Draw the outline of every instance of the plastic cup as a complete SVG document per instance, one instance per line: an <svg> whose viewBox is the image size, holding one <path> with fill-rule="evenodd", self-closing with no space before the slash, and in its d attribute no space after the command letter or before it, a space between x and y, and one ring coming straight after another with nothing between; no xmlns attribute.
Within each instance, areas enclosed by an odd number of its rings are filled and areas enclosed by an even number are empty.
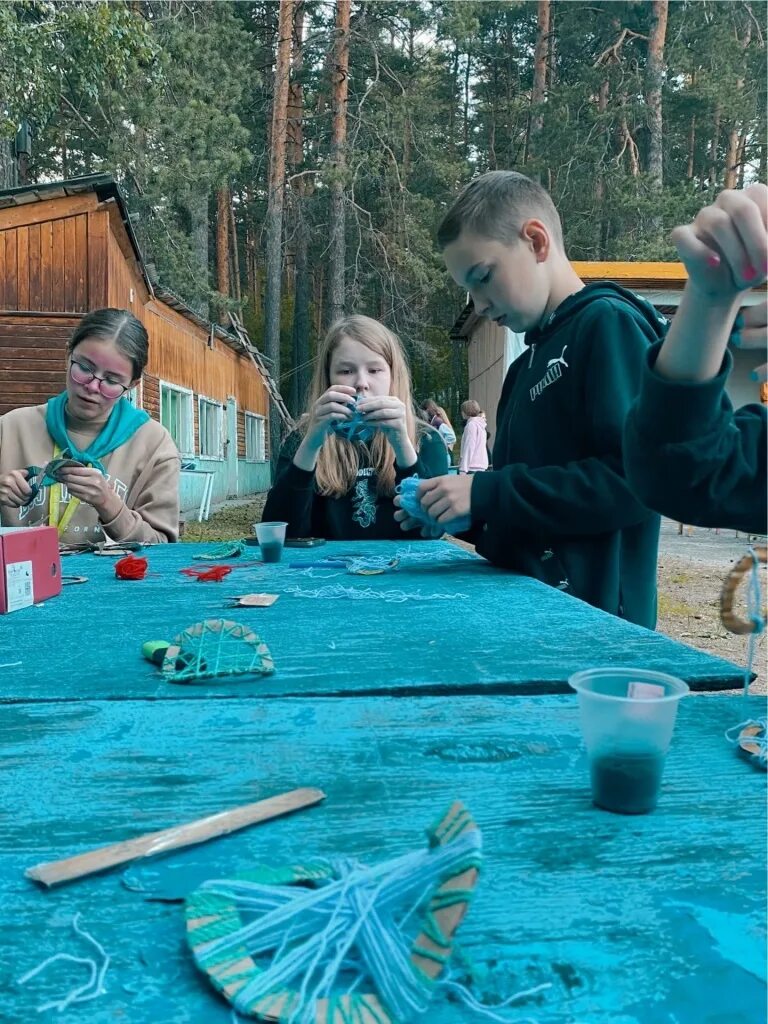
<svg viewBox="0 0 768 1024"><path fill-rule="evenodd" d="M260 547L262 560L266 563L275 563L280 562L284 545L287 522L262 522L254 525L254 530Z"/></svg>
<svg viewBox="0 0 768 1024"><path fill-rule="evenodd" d="M689 686L678 678L658 672L625 668L602 668L578 672L569 678L569 684L579 695L581 727L589 761L593 803L604 809L621 814L642 814L653 810L657 803L665 761L675 722L679 700L689 692Z"/></svg>

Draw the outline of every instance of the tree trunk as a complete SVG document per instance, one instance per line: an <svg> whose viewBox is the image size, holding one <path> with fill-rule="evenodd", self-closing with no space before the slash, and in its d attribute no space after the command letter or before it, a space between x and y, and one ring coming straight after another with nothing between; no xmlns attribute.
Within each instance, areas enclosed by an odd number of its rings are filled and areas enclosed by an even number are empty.
<svg viewBox="0 0 768 1024"><path fill-rule="evenodd" d="M345 187L349 41L350 0L336 0L336 17L333 56L332 109L332 136L331 153L333 176L331 187L329 265L329 286L328 319L330 324L342 316L345 309L345 271L346 257L345 234Z"/></svg>
<svg viewBox="0 0 768 1024"><path fill-rule="evenodd" d="M231 196L229 205L230 211L229 233L230 237L230 249L232 261L232 282L231 289L233 296L240 305L242 301L240 266L240 262L237 230L233 203L232 205Z"/></svg>
<svg viewBox="0 0 768 1024"><path fill-rule="evenodd" d="M469 51L466 56L466 65L464 79L463 94L464 98L463 103L463 155L466 160L469 155L469 116L470 94L471 60L471 56Z"/></svg>
<svg viewBox="0 0 768 1024"><path fill-rule="evenodd" d="M740 151L739 130L734 122L729 133L725 169L725 188L736 188L739 178L739 155ZM739 39L739 45L746 58L746 52L751 40L751 24L749 24L743 37ZM745 81L744 77L738 77L736 84L736 89L739 94L743 92Z"/></svg>
<svg viewBox="0 0 768 1024"><path fill-rule="evenodd" d="M696 122L696 116L694 113L691 118L688 136L688 155L686 177L687 181L692 181L694 177L695 167Z"/></svg>
<svg viewBox="0 0 768 1024"><path fill-rule="evenodd" d="M718 161L718 154L720 135L720 125L722 109L720 103L716 103L713 121L713 130L710 145L709 185L713 187L716 185L718 177L717 169Z"/></svg>
<svg viewBox="0 0 768 1024"><path fill-rule="evenodd" d="M604 161L601 157L595 170L595 196L599 222L599 254L601 258L605 258L608 233L608 214L606 200L606 177ZM600 85L598 93L598 111L601 121L605 116L608 106L609 88L609 82L606 78ZM610 142L606 146L606 152L610 152ZM607 127L605 134L609 134Z"/></svg>
<svg viewBox="0 0 768 1024"><path fill-rule="evenodd" d="M207 320L209 316L209 213L208 192L191 197L188 207L193 256L195 264L196 293L193 300L194 309Z"/></svg>
<svg viewBox="0 0 768 1024"><path fill-rule="evenodd" d="M724 186L728 189L732 189L736 187L738 179L739 132L738 128L735 124L731 126L728 135L728 143L726 153Z"/></svg>
<svg viewBox="0 0 768 1024"><path fill-rule="evenodd" d="M543 106L546 94L546 84L550 22L550 0L538 0L537 10L538 20L534 59L534 76L531 97L532 114L530 124L530 133L528 151L528 158L538 158L537 141L543 127Z"/></svg>
<svg viewBox="0 0 768 1024"><path fill-rule="evenodd" d="M217 290L226 301L230 298L229 249L230 198L228 185L222 185L217 192L216 252L217 268ZM227 314L223 304L218 313L218 319L221 324L227 324Z"/></svg>
<svg viewBox="0 0 768 1024"><path fill-rule="evenodd" d="M280 344L282 241L286 151L286 130L293 0L280 0L279 12L277 53L275 66L273 107L271 125L268 202L265 237L266 263L265 312L265 343L266 355L271 361L271 372L276 381L280 376ZM274 407L270 411L270 457L273 469L276 465L280 446L280 423Z"/></svg>
<svg viewBox="0 0 768 1024"><path fill-rule="evenodd" d="M311 176L297 177L292 184L290 203L294 244L294 298L292 336L293 372L291 380L291 411L297 418L303 410L309 386L310 370L310 286L308 266L308 234L303 209L306 195L313 189ZM304 162L303 133L304 98L301 77L303 69L303 45L304 3L299 1L295 8L293 23L292 58L292 79L290 89L288 120L288 160L292 174L300 173Z"/></svg>
<svg viewBox="0 0 768 1024"><path fill-rule="evenodd" d="M739 143L737 160L738 166L738 176L737 187L743 190L745 181L746 148L747 144L748 132L746 126L742 131Z"/></svg>
<svg viewBox="0 0 768 1024"><path fill-rule="evenodd" d="M298 417L303 410L306 402L311 376L310 353L310 286L308 262L308 246L307 229L300 206L296 223L294 311L292 336L294 359L291 396L294 416Z"/></svg>
<svg viewBox="0 0 768 1024"><path fill-rule="evenodd" d="M663 127L662 90L664 71L664 51L668 14L668 0L652 0L652 20L648 43L648 59L646 73L646 100L648 112L649 143L648 150L648 172L653 190L660 194L663 188ZM661 235L663 228L663 221L660 214L651 217L651 227L656 235Z"/></svg>
<svg viewBox="0 0 768 1024"><path fill-rule="evenodd" d="M14 152L14 145L13 140L0 138L0 188L5 189L15 188L18 184L17 167Z"/></svg>

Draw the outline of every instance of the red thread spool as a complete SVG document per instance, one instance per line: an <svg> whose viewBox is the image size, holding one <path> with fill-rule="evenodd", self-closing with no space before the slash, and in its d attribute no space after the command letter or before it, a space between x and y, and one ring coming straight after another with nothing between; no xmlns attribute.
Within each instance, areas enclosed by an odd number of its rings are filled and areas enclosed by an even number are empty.
<svg viewBox="0 0 768 1024"><path fill-rule="evenodd" d="M127 580L140 580L145 578L148 566L148 562L146 558L136 557L132 555L128 555L115 563L115 574L117 578Z"/></svg>
<svg viewBox="0 0 768 1024"><path fill-rule="evenodd" d="M232 566L220 565L206 570L195 567L191 567L180 570L180 572L192 578L196 578L199 582L221 582L232 570Z"/></svg>

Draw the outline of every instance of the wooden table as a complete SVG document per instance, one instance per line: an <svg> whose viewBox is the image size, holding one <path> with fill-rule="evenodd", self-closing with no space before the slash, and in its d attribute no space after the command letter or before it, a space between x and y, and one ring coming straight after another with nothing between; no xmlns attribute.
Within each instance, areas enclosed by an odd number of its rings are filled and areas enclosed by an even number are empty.
<svg viewBox="0 0 768 1024"><path fill-rule="evenodd" d="M428 542L330 543L313 550L288 550L279 565L252 564L260 549L231 561L234 570L222 583L199 583L178 571L186 566L210 567L212 563L193 559L212 546L189 544L164 545L146 550L151 574L143 581L116 580L113 559L88 554L69 556L61 561L65 574L87 577L87 584L69 586L54 600L13 613L0 621L0 666L0 701L144 698L173 700L210 696L313 696L383 694L566 693L568 677L577 670L598 665L622 665L657 669L681 676L695 689L731 689L742 685L743 673L739 667L602 612L541 583L500 570L445 541ZM253 627L269 646L278 670L264 679L211 682L189 687L165 682L157 668L142 658L141 645L146 640L168 640L195 622L224 616ZM397 572L376 576L348 575L344 569L290 568L341 554L394 557L406 552ZM229 609L228 598L253 591L279 593L279 600L269 608ZM295 595L334 586L377 594L376 600L331 599ZM387 602L394 592L406 600ZM408 552L427 561L410 562Z"/></svg>
<svg viewBox="0 0 768 1024"><path fill-rule="evenodd" d="M596 810L590 803L575 698L487 696L190 700L154 701L142 699L22 702L0 708L3 827L0 837L0 898L5 926L0 932L0 1019L15 1022L38 1020L69 1024L230 1024L231 1014L195 969L183 941L183 910L177 899L205 877L226 877L260 863L278 864L340 853L373 862L422 845L424 829L457 797L466 802L483 831L484 863L476 899L459 934L479 994L504 994L548 983L551 987L519 1005L515 1019L563 1024L763 1024L765 1005L766 776L737 757L722 733L745 713L738 697L690 697L682 701L658 810L644 817L623 817ZM328 794L321 806L171 856L45 892L23 877L25 867L211 813L301 785L318 785ZM85 967L58 963L20 989L13 980L56 952L89 955L69 925L74 913L112 957L104 996L61 1013L35 1014L35 1007L88 979ZM435 1024L469 1024L475 1018L441 1001L424 1019ZM765 702L753 699L750 714L765 713Z"/></svg>

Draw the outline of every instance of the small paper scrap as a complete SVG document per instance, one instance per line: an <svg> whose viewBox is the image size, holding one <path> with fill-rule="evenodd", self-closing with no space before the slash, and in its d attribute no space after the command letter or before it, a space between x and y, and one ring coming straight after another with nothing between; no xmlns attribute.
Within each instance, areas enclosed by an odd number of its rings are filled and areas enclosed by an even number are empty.
<svg viewBox="0 0 768 1024"><path fill-rule="evenodd" d="M233 599L235 606L246 607L267 607L275 603L280 595L265 593L255 593L238 596Z"/></svg>
<svg viewBox="0 0 768 1024"><path fill-rule="evenodd" d="M665 697L665 691L664 687L653 684L638 682L629 682L627 692L627 697L631 699L655 699Z"/></svg>

